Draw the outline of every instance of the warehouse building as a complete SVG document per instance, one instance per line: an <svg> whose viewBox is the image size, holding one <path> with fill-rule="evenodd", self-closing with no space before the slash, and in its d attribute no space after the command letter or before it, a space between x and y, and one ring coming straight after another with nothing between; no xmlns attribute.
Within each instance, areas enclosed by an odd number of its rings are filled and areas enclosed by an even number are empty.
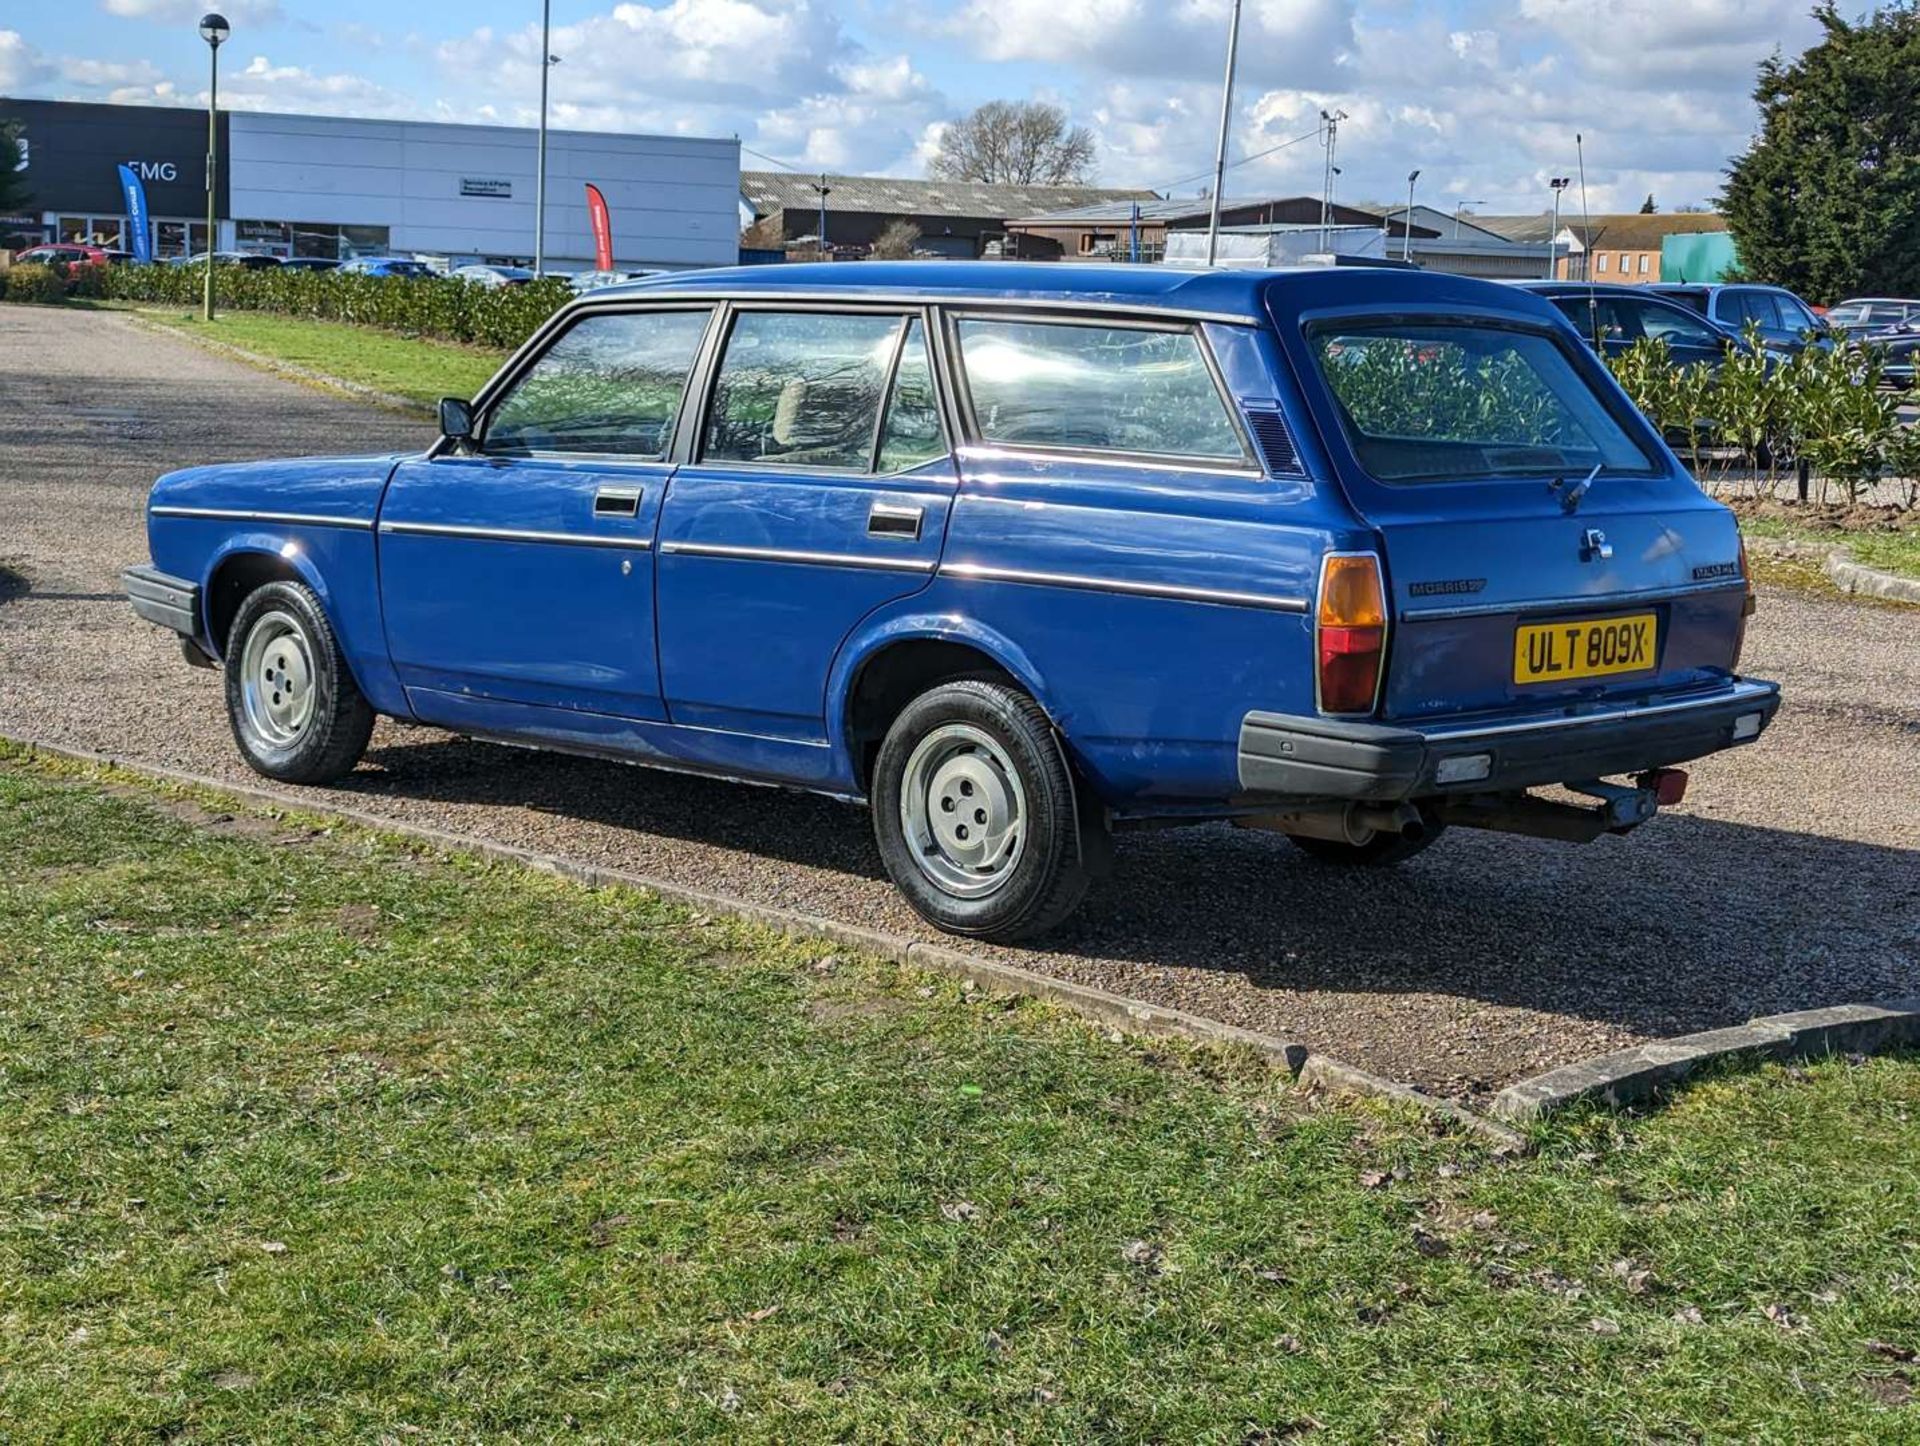
<svg viewBox="0 0 1920 1446"><path fill-rule="evenodd" d="M340 259L373 254L525 263L534 251L536 132L510 127L231 112L219 115L215 249ZM29 209L0 219L0 245L43 240L84 240L132 250L127 209L117 170L132 164L146 189L154 252L160 258L204 250L206 113L176 108L0 99L0 118L24 122ZM615 261L621 269L731 265L737 258L741 217L737 140L579 132L549 131L545 255L560 270L590 268L595 257L584 186L598 185L611 210Z"/></svg>

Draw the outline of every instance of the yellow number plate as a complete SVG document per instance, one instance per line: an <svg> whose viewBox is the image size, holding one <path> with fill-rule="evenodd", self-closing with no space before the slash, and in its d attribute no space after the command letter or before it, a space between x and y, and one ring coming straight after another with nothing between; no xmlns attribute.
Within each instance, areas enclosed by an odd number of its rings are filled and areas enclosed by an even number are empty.
<svg viewBox="0 0 1920 1446"><path fill-rule="evenodd" d="M1515 636L1513 677L1516 684L1534 684L1653 670L1656 662L1657 621L1654 613L1615 618L1519 626Z"/></svg>

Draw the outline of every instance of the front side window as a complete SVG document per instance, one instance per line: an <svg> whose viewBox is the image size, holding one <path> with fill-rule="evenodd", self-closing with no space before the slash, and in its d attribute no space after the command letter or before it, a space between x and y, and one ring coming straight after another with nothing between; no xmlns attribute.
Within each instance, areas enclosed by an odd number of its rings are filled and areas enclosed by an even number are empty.
<svg viewBox="0 0 1920 1446"><path fill-rule="evenodd" d="M589 314L561 335L493 408L483 444L488 453L523 455L538 452L586 453L656 460L668 450L695 356L709 319L707 310Z"/></svg>
<svg viewBox="0 0 1920 1446"><path fill-rule="evenodd" d="M1680 308L1648 305L1641 310L1641 329L1646 338L1666 340L1670 345L1686 345L1718 348L1724 344L1724 337Z"/></svg>
<svg viewBox="0 0 1920 1446"><path fill-rule="evenodd" d="M1543 334L1472 323L1364 322L1324 326L1312 334L1311 345L1358 461L1376 479L1392 482L1481 480L1511 475L1585 473L1597 464L1607 471L1648 472L1655 466L1553 339Z"/></svg>
<svg viewBox="0 0 1920 1446"><path fill-rule="evenodd" d="M882 401L904 319L898 315L746 311L736 318L715 383L702 456L706 460L868 470Z"/></svg>
<svg viewBox="0 0 1920 1446"><path fill-rule="evenodd" d="M1193 330L981 318L961 318L956 327L973 416L983 440L1001 445L1127 452L1240 464L1247 462L1244 446Z"/></svg>

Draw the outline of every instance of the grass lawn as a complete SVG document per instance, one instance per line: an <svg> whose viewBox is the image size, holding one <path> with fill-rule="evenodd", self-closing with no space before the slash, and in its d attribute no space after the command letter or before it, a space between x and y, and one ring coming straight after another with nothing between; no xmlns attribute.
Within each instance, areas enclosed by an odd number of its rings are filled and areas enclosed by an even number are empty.
<svg viewBox="0 0 1920 1446"><path fill-rule="evenodd" d="M443 396L472 397L504 362L506 353L401 335L367 327L254 312L231 311L220 314L210 327L196 313L144 306L133 308L143 317L191 336L206 336L264 356L397 395L429 409Z"/></svg>
<svg viewBox="0 0 1920 1446"><path fill-rule="evenodd" d="M1508 1162L1391 1112L1311 1102L1246 1058L1113 1038L1043 1006L973 996L954 983L521 871L0 755L0 1436L10 1440L542 1440L1203 1441L1920 1439L1920 1061L1907 1057L1723 1075L1645 1117L1584 1116L1544 1134L1539 1156Z"/></svg>
<svg viewBox="0 0 1920 1446"><path fill-rule="evenodd" d="M1874 530L1843 530L1813 527L1782 518L1741 517L1741 528L1750 536L1845 547L1861 564L1902 576L1920 578L1920 527Z"/></svg>

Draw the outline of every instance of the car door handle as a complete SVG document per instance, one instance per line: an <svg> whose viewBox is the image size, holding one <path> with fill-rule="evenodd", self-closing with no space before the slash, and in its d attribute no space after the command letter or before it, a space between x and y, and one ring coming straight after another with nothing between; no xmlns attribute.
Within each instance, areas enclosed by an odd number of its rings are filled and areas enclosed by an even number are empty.
<svg viewBox="0 0 1920 1446"><path fill-rule="evenodd" d="M925 509L918 506L902 506L876 502L870 510L867 527L868 535L917 541L921 535Z"/></svg>
<svg viewBox="0 0 1920 1446"><path fill-rule="evenodd" d="M595 494L593 510L596 517L636 517L642 494L639 488L600 488Z"/></svg>

